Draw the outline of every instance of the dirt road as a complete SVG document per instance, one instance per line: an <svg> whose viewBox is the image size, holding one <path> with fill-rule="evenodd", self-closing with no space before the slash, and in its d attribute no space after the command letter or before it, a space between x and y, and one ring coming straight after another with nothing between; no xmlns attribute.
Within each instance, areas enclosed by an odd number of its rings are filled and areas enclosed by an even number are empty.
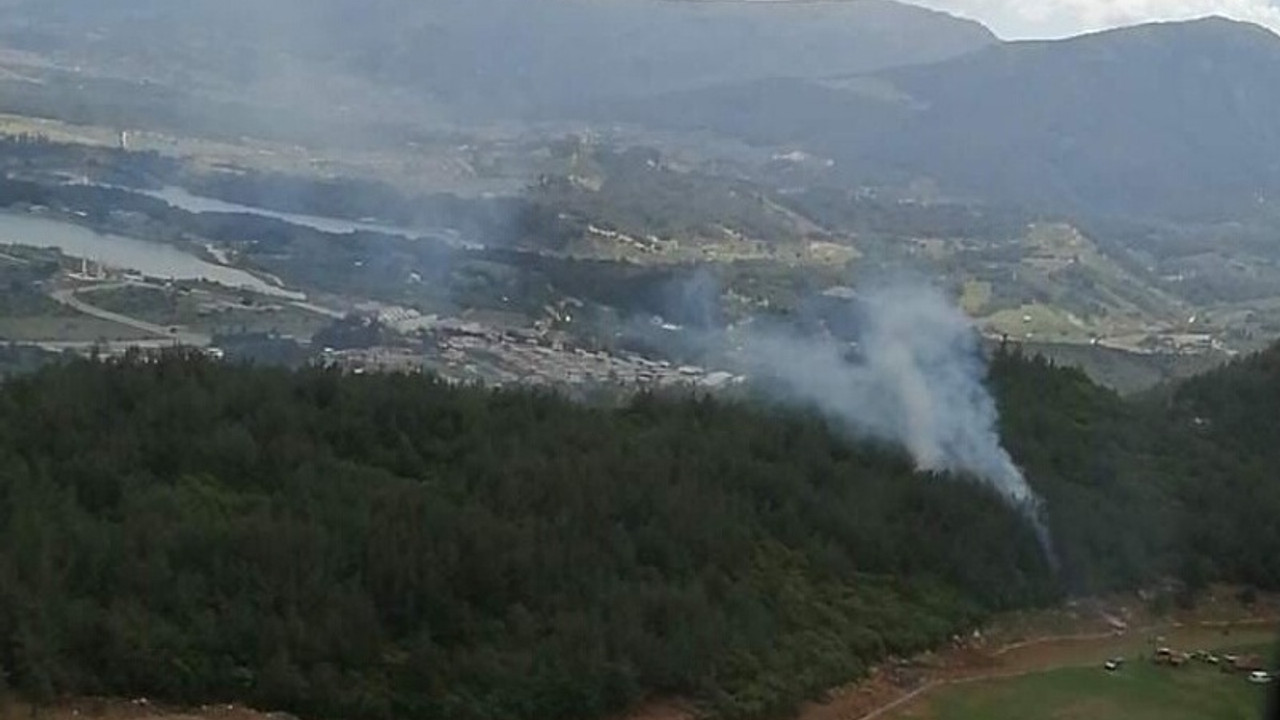
<svg viewBox="0 0 1280 720"><path fill-rule="evenodd" d="M77 297L75 289L68 288L55 291L49 294L53 300L90 316L136 329L180 345L198 347L206 347L212 342L209 336L176 328L168 328L125 315L105 310L87 303Z"/></svg>

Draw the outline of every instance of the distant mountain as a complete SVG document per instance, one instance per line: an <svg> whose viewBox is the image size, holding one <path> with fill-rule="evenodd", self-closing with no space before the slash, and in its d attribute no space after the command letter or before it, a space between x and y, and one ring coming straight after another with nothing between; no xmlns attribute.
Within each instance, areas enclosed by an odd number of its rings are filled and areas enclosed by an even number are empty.
<svg viewBox="0 0 1280 720"><path fill-rule="evenodd" d="M0 44L61 54L91 63L105 63L177 80L212 71L245 83L274 86L335 71L415 92L454 106L518 116L536 107L546 112L621 97L634 97L772 77L808 78L876 70L955 57L994 44L994 34L977 23L890 0L852 0L751 2L674 0L310 0L194 0L178 3L150 0L14 0L0 7Z"/></svg>
<svg viewBox="0 0 1280 720"><path fill-rule="evenodd" d="M869 75L823 80L771 80L667 97L664 102L629 106L630 118L651 124L707 128L770 143L794 143L836 158L846 180L878 182L932 179L948 194L1069 211L1079 210L1178 217L1230 215L1280 200L1280 38L1261 27L1218 19L1151 25L1057 41L998 44L950 61Z"/></svg>
<svg viewBox="0 0 1280 720"><path fill-rule="evenodd" d="M1135 27L1059 41L1002 43L980 24L889 0L778 1L612 0L195 0L8 0L0 5L0 44L55 58L61 65L149 83L126 92L82 90L79 73L61 79L62 97L41 103L56 87L11 82L0 90L0 109L58 108L125 124L163 114L165 102L182 106L179 118L196 118L246 134L320 124L323 137L345 137L329 126L441 128L453 119L560 120L706 130L768 145L792 146L835 161L829 180L838 185L925 185L950 198L1020 205L1031 209L1181 219L1219 219L1271 208L1280 198L1280 37L1256 26L1217 19ZM232 124L251 103L271 110L253 123Z"/></svg>
<svg viewBox="0 0 1280 720"><path fill-rule="evenodd" d="M396 80L413 80L471 102L496 95L517 106L558 107L565 103L591 102L620 95L635 96L772 77L820 77L840 72L858 72L950 58L993 44L996 38L982 25L887 0L840 0L825 2L714 2L631 0L604 2L585 0L487 0L492 12L478 16L473 2L436 3L437 22L428 27L400 33L394 26L376 31L379 37L395 38L371 62L368 68Z"/></svg>

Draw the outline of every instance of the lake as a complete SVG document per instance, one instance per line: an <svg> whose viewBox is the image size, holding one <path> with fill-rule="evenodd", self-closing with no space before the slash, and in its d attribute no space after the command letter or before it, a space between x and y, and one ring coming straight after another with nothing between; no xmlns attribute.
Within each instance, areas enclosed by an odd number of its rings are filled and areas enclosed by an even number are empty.
<svg viewBox="0 0 1280 720"><path fill-rule="evenodd" d="M430 238L447 242L457 242L456 234L449 231L437 230L425 230L421 231L374 222L366 222L277 211L259 207L240 204L193 194L180 187L170 186L158 191L132 190L138 193L164 201L177 208L195 213L229 213L250 214L278 220L328 233L345 234L356 232L371 232L411 239Z"/></svg>
<svg viewBox="0 0 1280 720"><path fill-rule="evenodd" d="M239 269L214 264L173 246L114 235L100 233L66 221L26 214L0 212L0 243L59 249L67 256L83 258L115 268L133 270L150 277L180 280L204 280L235 288L245 288L262 294L293 299L304 299L303 294L275 286L252 274Z"/></svg>

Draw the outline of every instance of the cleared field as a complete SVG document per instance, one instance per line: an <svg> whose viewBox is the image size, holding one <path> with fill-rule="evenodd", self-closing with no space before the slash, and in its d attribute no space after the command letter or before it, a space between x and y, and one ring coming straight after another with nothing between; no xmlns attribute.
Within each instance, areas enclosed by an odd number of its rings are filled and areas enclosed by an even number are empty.
<svg viewBox="0 0 1280 720"><path fill-rule="evenodd" d="M1013 338L1022 339L1036 339L1063 342L1088 342L1092 330L1090 326L1061 309L1053 306L1036 303L1023 306L1017 309L1004 310L993 314L981 320L982 325L991 331L1009 335Z"/></svg>
<svg viewBox="0 0 1280 720"><path fill-rule="evenodd" d="M964 283L960 302L963 309L971 315L979 315L991 300L993 295L991 282L970 280Z"/></svg>
<svg viewBox="0 0 1280 720"><path fill-rule="evenodd" d="M67 316L52 315L35 317L0 317L0 339L12 341L34 342L39 341L62 342L92 342L100 340L123 341L153 338L152 334L112 322L83 315Z"/></svg>
<svg viewBox="0 0 1280 720"><path fill-rule="evenodd" d="M1134 720L1252 720L1262 717L1269 687L1249 683L1243 675L1222 673L1217 667L1196 661L1181 669L1157 666L1138 658L1133 658L1117 672L1108 672L1098 665L1057 669L1013 678L976 681L939 688L912 705L884 717L899 720L1030 720L1043 719ZM1259 646L1239 651L1265 652L1270 648Z"/></svg>
<svg viewBox="0 0 1280 720"><path fill-rule="evenodd" d="M1071 668L1010 680L979 683L940 690L927 703L892 716L900 720L1034 720L1038 718L1072 720L1077 718L1092 720L1254 720L1261 717L1266 698L1266 689L1249 683L1240 677L1202 668L1174 670L1136 663L1116 673L1107 673L1099 668Z"/></svg>
<svg viewBox="0 0 1280 720"><path fill-rule="evenodd" d="M269 298L254 296L250 305L242 303L240 294L221 292L203 286L183 293L150 286L130 285L125 286L83 290L77 294L79 299L96 307L166 327L173 326L184 328L191 332L210 335L241 332L271 332L302 338L309 338L332 319L291 305L275 303Z"/></svg>
<svg viewBox="0 0 1280 720"><path fill-rule="evenodd" d="M1221 586L1202 595L1195 608L1156 615L1126 595L1082 601L1051 609L1011 613L996 620L974 640L878 668L869 677L833 691L823 700L803 707L797 720L933 720L937 718L1074 718L1074 705L1084 699L1112 701L1106 682L1116 679L1103 670L1103 662L1119 656L1127 659L1126 673L1146 665L1158 646L1185 652L1202 650L1222 654L1248 647L1267 658L1280 635L1280 597L1262 595L1256 602L1242 603L1240 588ZM1207 664L1179 669L1189 676L1172 680L1192 683L1187 690L1195 690L1199 670L1199 681L1241 693L1247 702L1263 693L1242 677L1224 674ZM1043 678L1084 678L1085 685L1067 685L1069 691L1055 697L1062 707L1046 703L1037 683ZM986 698L999 698L1012 691L1011 704L1021 691L1040 704L1014 705L1016 712L1006 714L985 707ZM1130 629L1117 633L1111 625L1116 617L1124 617ZM1079 715L1083 717L1147 717L1122 711L1114 715ZM1216 717L1192 714L1178 717Z"/></svg>

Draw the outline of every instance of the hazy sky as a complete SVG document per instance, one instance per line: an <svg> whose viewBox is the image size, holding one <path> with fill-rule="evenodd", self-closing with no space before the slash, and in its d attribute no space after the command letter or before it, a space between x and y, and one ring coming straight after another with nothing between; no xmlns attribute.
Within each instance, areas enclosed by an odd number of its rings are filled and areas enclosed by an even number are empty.
<svg viewBox="0 0 1280 720"><path fill-rule="evenodd" d="M1258 23L1280 33L1280 0L911 0L918 4L981 20L1004 38L1059 37L1112 27L1158 20L1186 19L1216 14Z"/></svg>

